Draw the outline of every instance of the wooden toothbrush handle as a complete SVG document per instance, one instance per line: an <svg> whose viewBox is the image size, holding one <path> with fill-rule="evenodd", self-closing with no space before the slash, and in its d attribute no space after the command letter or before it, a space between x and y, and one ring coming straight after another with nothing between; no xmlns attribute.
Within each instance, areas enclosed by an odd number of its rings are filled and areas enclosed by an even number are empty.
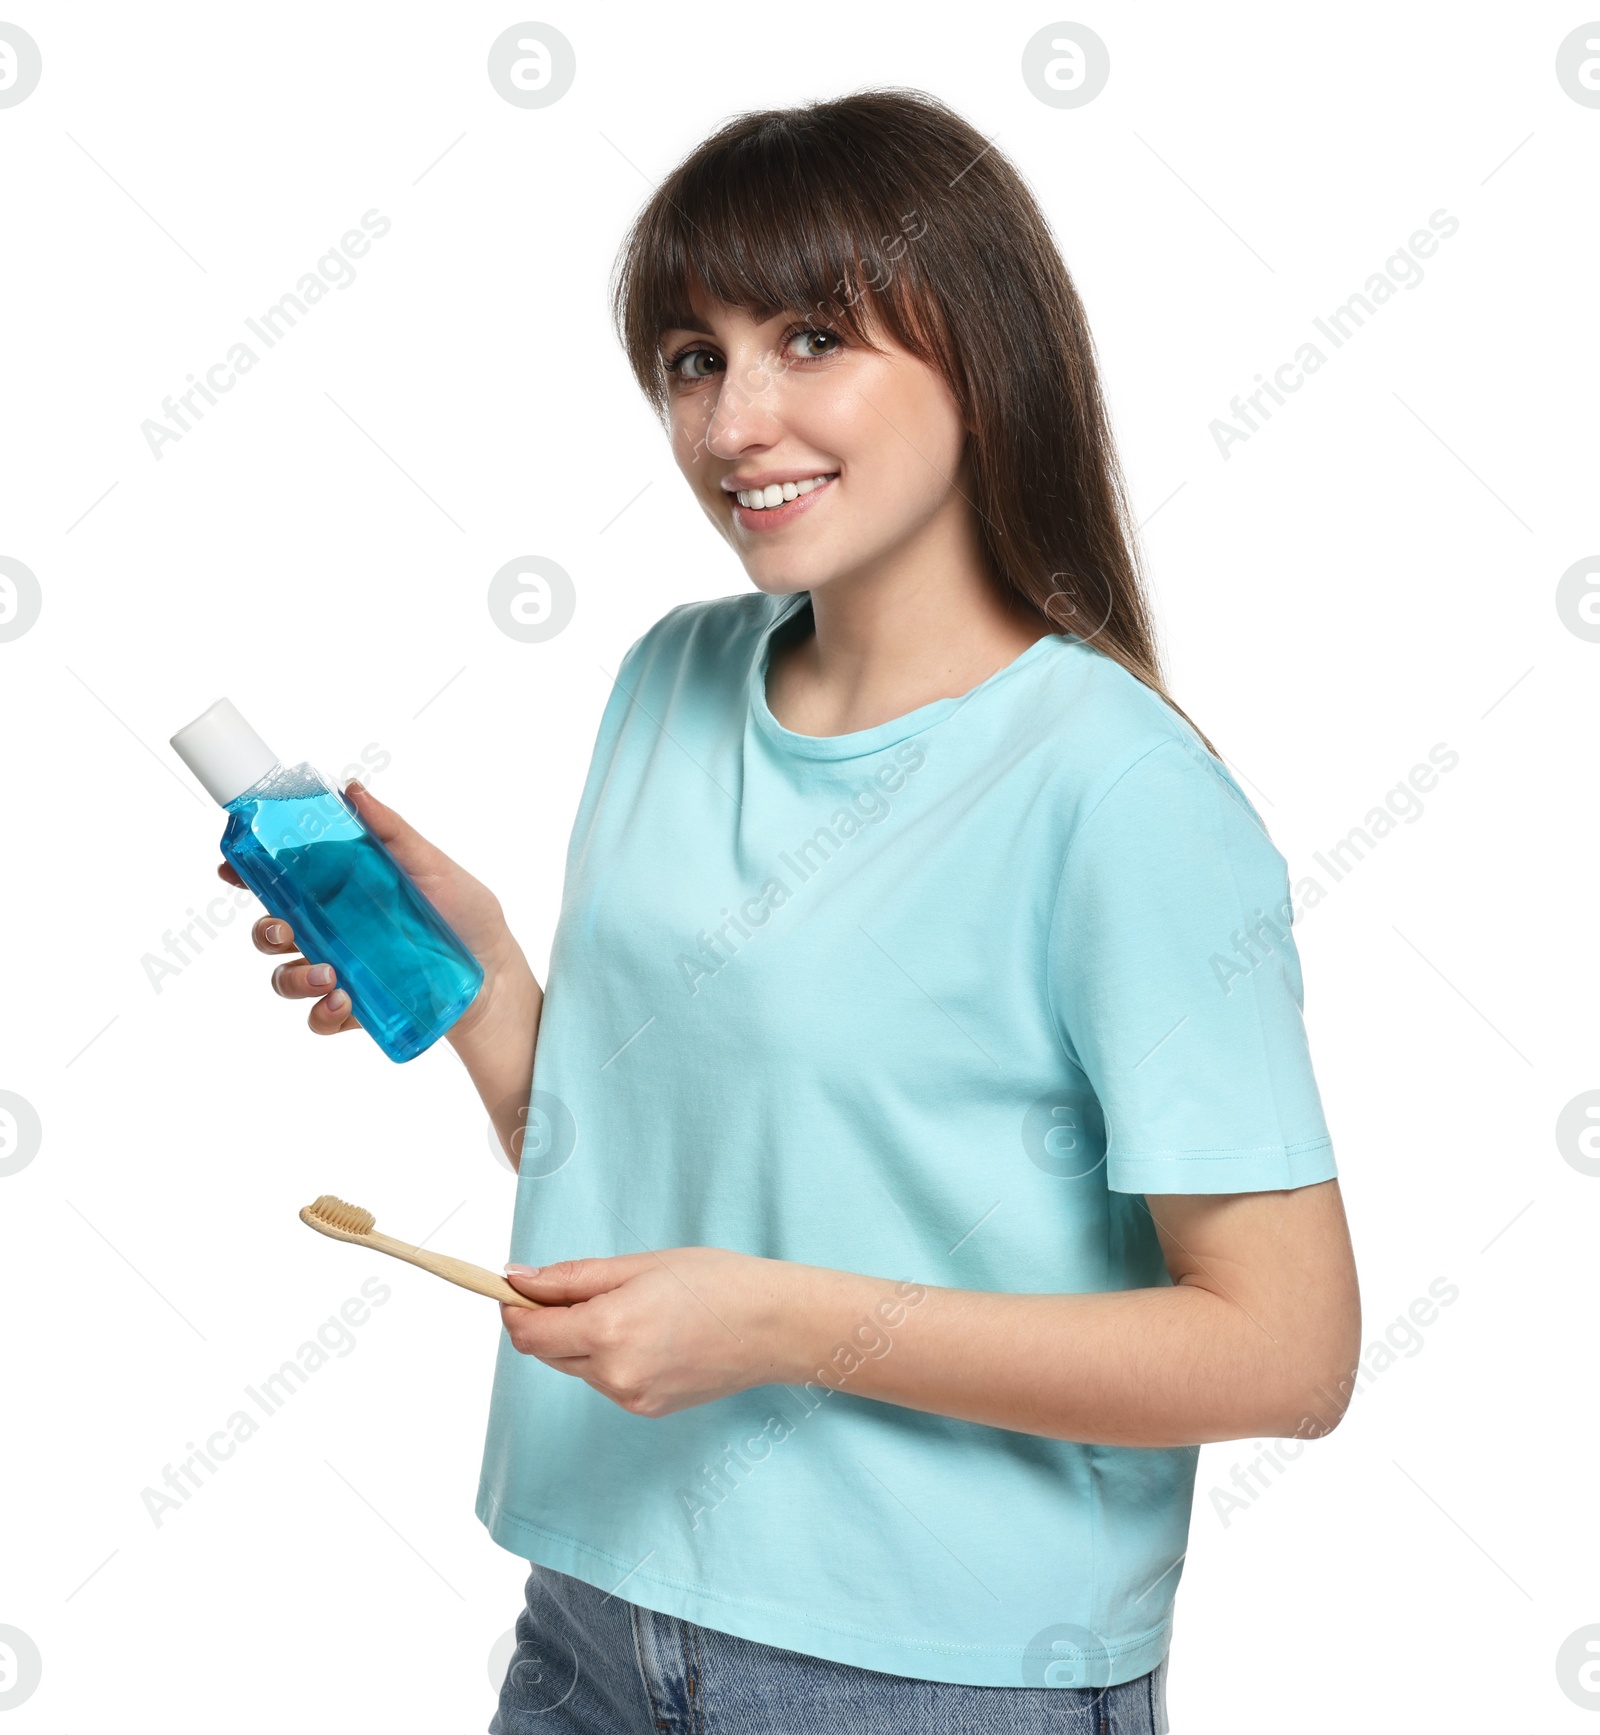
<svg viewBox="0 0 1600 1735"><path fill-rule="evenodd" d="M521 1294L500 1275L465 1260L415 1247L374 1230L367 1235L362 1243L411 1263L457 1285L498 1301L531 1308L543 1305Z"/></svg>

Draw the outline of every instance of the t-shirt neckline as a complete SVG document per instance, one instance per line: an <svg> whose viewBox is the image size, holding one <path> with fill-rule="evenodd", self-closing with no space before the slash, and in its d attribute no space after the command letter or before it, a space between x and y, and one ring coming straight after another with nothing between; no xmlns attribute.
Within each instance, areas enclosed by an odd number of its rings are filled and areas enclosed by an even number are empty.
<svg viewBox="0 0 1600 1735"><path fill-rule="evenodd" d="M749 679L749 707L759 729L780 748L793 755L820 760L845 760L880 752L947 719L970 702L1057 648L1076 642L1072 635L1053 633L1043 635L1011 661L960 696L941 698L868 729L827 737L810 736L786 729L771 712L766 699L767 675L775 637L780 630L810 606L810 592L800 590L783 602L757 638Z"/></svg>

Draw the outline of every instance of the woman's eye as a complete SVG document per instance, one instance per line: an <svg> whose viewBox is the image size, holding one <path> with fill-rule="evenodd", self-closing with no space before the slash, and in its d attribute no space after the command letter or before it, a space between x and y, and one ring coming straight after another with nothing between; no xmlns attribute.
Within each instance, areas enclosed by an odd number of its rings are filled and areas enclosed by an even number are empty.
<svg viewBox="0 0 1600 1735"><path fill-rule="evenodd" d="M837 350L841 341L835 333L822 329L810 328L793 335L788 341L788 348L795 359L818 359Z"/></svg>
<svg viewBox="0 0 1600 1735"><path fill-rule="evenodd" d="M667 371L682 379L704 379L720 367L720 359L707 349L694 348L682 352L667 364Z"/></svg>

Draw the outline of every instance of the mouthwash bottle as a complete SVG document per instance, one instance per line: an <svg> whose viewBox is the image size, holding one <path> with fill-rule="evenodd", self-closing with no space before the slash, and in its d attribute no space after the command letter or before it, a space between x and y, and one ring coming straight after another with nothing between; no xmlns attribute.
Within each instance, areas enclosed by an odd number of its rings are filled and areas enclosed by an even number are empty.
<svg viewBox="0 0 1600 1735"><path fill-rule="evenodd" d="M220 851L269 912L289 923L300 950L310 962L331 964L358 1020L390 1059L403 1063L423 1052L451 1027L473 1001L485 977L481 966L380 840L366 828L349 801L306 762L286 768L225 697L171 737L171 745L228 816Z"/></svg>

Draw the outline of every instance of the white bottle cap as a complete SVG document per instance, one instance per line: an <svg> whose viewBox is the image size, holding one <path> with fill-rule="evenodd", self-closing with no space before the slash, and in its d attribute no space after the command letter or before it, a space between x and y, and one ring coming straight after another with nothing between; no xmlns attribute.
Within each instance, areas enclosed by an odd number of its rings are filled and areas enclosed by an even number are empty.
<svg viewBox="0 0 1600 1735"><path fill-rule="evenodd" d="M222 698L170 738L170 744L209 794L224 807L273 770L280 761L242 717L229 699Z"/></svg>

